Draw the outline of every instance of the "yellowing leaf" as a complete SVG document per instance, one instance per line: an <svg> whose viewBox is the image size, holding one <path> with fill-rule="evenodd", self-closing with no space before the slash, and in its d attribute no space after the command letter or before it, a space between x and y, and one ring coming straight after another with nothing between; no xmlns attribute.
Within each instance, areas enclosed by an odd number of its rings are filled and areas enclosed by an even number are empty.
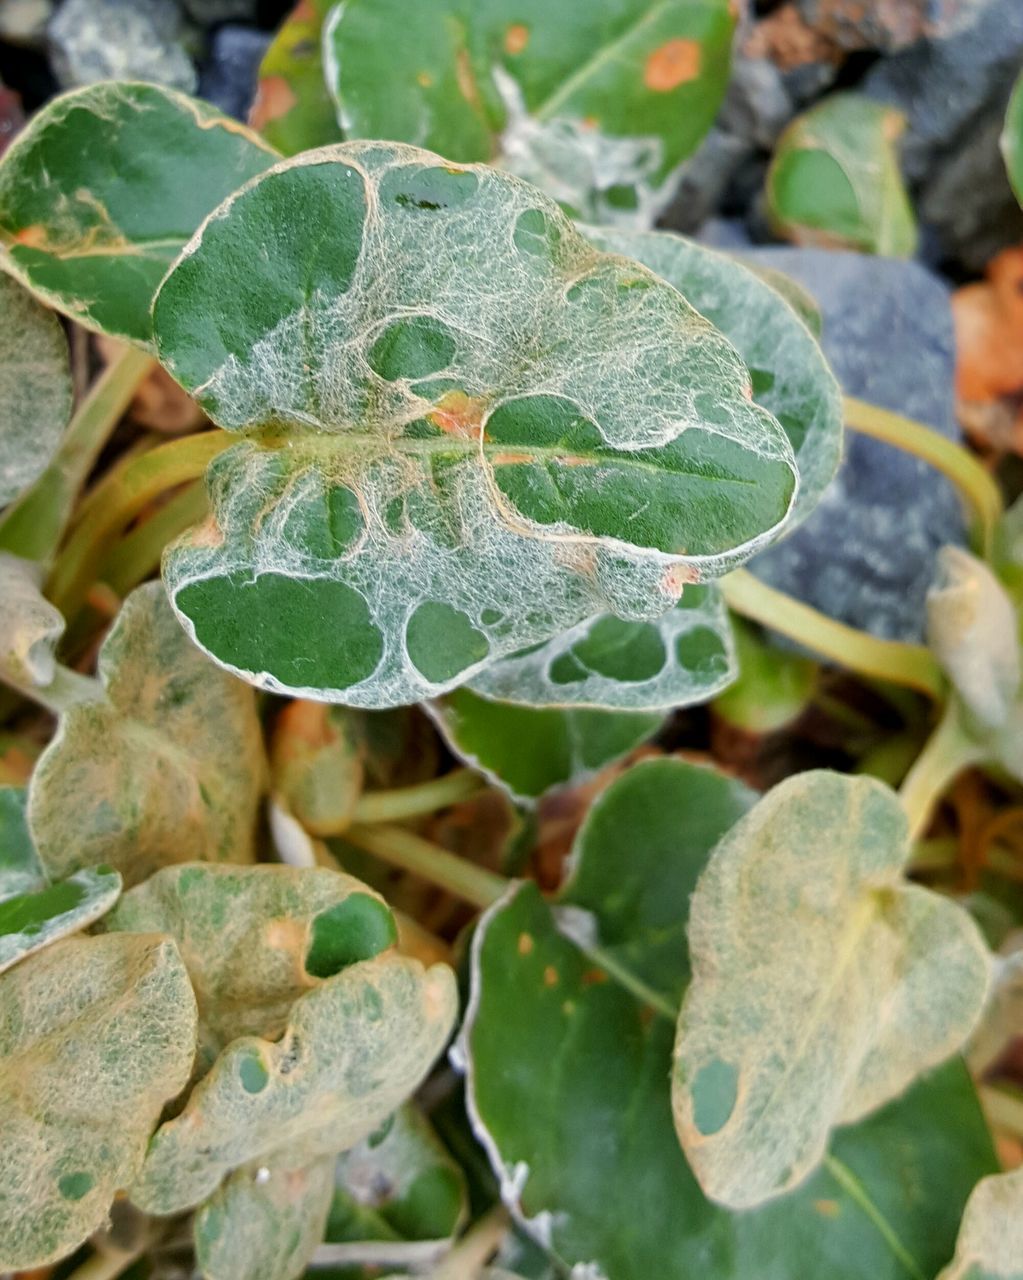
<svg viewBox="0 0 1023 1280"><path fill-rule="evenodd" d="M296 1001L282 1037L274 1043L251 1035L232 1042L193 1091L182 1114L162 1126L153 1139L141 1176L132 1190L132 1200L147 1212L170 1215L206 1200L231 1170L281 1151L301 1151L309 1157L345 1151L370 1133L419 1086L451 1033L457 1005L453 974L442 964L425 970L420 963L391 953L350 967Z"/></svg>
<svg viewBox="0 0 1023 1280"><path fill-rule="evenodd" d="M689 933L693 977L679 1019L673 1087L675 1125L690 1164L708 1197L734 1208L753 1207L801 1183L824 1156L831 1128L854 1121L901 1093L915 1077L958 1050L978 1020L989 985L989 959L982 938L968 913L949 900L904 880L902 873L909 852L906 818L896 796L876 780L816 771L792 777L769 793L719 843L693 897Z"/></svg>
<svg viewBox="0 0 1023 1280"><path fill-rule="evenodd" d="M38 1267L68 1254L104 1221L115 1193L129 1185L142 1165L148 1140L164 1105L184 1087L190 1075L195 1047L196 1008L185 969L172 942L157 935L121 935L61 940L15 967L0 980L0 1270Z"/></svg>
<svg viewBox="0 0 1023 1280"><path fill-rule="evenodd" d="M105 922L107 930L169 933L178 945L198 999L201 1049L210 1062L228 1042L246 1034L277 1038L284 1030L293 1001L349 964L369 959L396 941L396 926L388 908L378 894L352 877L326 868L301 869L283 866L232 867L193 863L161 869L126 895Z"/></svg>
<svg viewBox="0 0 1023 1280"><path fill-rule="evenodd" d="M99 669L107 698L70 707L62 717L57 735L39 760L29 792L29 823L41 857L49 874L58 878L86 865L111 864L131 886L164 864L197 859L230 862L252 861L256 814L265 774L261 733L252 689L215 667L192 645L177 622L159 582L140 587L128 598L100 653Z"/></svg>
<svg viewBox="0 0 1023 1280"><path fill-rule="evenodd" d="M1023 1166L1010 1173L990 1176L979 1181L966 1206L953 1262L939 1274L938 1280L1023 1280Z"/></svg>

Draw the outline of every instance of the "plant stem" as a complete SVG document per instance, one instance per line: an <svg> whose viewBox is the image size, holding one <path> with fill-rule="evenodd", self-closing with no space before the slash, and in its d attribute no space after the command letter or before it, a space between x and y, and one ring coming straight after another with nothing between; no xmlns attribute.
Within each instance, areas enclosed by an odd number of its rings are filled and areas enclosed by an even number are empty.
<svg viewBox="0 0 1023 1280"><path fill-rule="evenodd" d="M910 838L916 840L924 833L939 799L958 774L983 759L983 750L966 732L962 726L957 703L951 699L940 720L902 784L898 794L909 819Z"/></svg>
<svg viewBox="0 0 1023 1280"><path fill-rule="evenodd" d="M665 1018L673 1025L678 1022L679 1008L644 982L603 949L597 946L585 946L577 942L586 955L609 974L614 980L638 1000Z"/></svg>
<svg viewBox="0 0 1023 1280"><path fill-rule="evenodd" d="M95 701L104 697L102 685L92 677L86 676L58 663L53 680L46 686L16 683L7 676L3 677L5 683L23 697L31 700L57 716L76 704Z"/></svg>
<svg viewBox="0 0 1023 1280"><path fill-rule="evenodd" d="M915 689L936 700L944 696L945 680L938 665L927 647L878 638L839 622L762 582L746 570L739 569L720 580L726 603L736 612L784 635L835 663L865 677L880 679Z"/></svg>
<svg viewBox="0 0 1023 1280"><path fill-rule="evenodd" d="M976 515L979 528L979 542L984 555L989 556L992 550L996 526L1003 513L1003 501L997 484L980 462L966 449L932 429L913 420L852 397L844 397L845 425L860 433L884 441L927 462L943 473L957 489Z"/></svg>
<svg viewBox="0 0 1023 1280"><path fill-rule="evenodd" d="M48 584L47 595L69 620L77 612L97 575L98 568L111 545L133 519L152 501L168 490L199 478L211 460L235 442L230 433L214 430L185 437L162 445L113 468L89 498L89 510L71 534Z"/></svg>
<svg viewBox="0 0 1023 1280"><path fill-rule="evenodd" d="M442 889L482 910L489 908L506 890L509 882L503 877L476 865L400 827L353 825L344 832L343 839L389 864L417 875Z"/></svg>
<svg viewBox="0 0 1023 1280"><path fill-rule="evenodd" d="M387 822L399 822L409 818L429 814L469 798L486 788L485 780L469 768L458 768L443 776L424 783L406 787L367 793L360 797L353 810L352 821L357 824L371 824ZM341 831L324 834L345 834Z"/></svg>
<svg viewBox="0 0 1023 1280"><path fill-rule="evenodd" d="M98 577L122 597L157 569L164 549L171 541L192 526L201 522L208 512L209 502L204 486L197 481L170 499L155 513L123 538L105 559Z"/></svg>
<svg viewBox="0 0 1023 1280"><path fill-rule="evenodd" d="M480 1271L497 1249L509 1229L510 1221L508 1213L502 1204L492 1209L476 1223L469 1230L431 1273L431 1280L477 1280Z"/></svg>
<svg viewBox="0 0 1023 1280"><path fill-rule="evenodd" d="M115 1280L146 1252L156 1241L158 1234L151 1229L144 1232L138 1243L128 1251L114 1250L107 1252L97 1250L68 1276L66 1280Z"/></svg>
<svg viewBox="0 0 1023 1280"><path fill-rule="evenodd" d="M56 553L78 494L93 468L99 454L123 415L140 383L156 365L151 356L132 347L125 347L100 376L72 418L53 459L34 483L4 515L0 523L0 546L28 559L49 563Z"/></svg>

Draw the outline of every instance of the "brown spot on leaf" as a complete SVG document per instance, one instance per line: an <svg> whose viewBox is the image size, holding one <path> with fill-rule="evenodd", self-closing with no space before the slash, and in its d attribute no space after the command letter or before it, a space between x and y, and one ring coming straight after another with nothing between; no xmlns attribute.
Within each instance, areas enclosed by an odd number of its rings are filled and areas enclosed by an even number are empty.
<svg viewBox="0 0 1023 1280"><path fill-rule="evenodd" d="M702 53L700 43L691 39L676 38L668 41L652 52L647 58L644 71L644 85L653 92L668 92L700 76Z"/></svg>
<svg viewBox="0 0 1023 1280"><path fill-rule="evenodd" d="M814 1209L821 1215L827 1218L833 1219L838 1217L840 1212L840 1206L836 1201L829 1199L819 1199L814 1202Z"/></svg>
<svg viewBox="0 0 1023 1280"><path fill-rule="evenodd" d="M483 401L468 396L464 391L454 390L445 394L427 416L430 422L447 434L465 438L476 439L480 437L485 405Z"/></svg>
<svg viewBox="0 0 1023 1280"><path fill-rule="evenodd" d="M460 93L475 111L480 112L482 108L478 87L468 52L465 48L461 48L456 52L455 65L456 79Z"/></svg>
<svg viewBox="0 0 1023 1280"><path fill-rule="evenodd" d="M551 988L557 984L559 975L555 967L549 965L544 969L543 979L544 985Z"/></svg>
<svg viewBox="0 0 1023 1280"><path fill-rule="evenodd" d="M666 594L676 600L681 598L685 585L697 582L699 577L698 572L694 567L682 564L677 564L667 569L661 579L662 587ZM683 549L679 549L681 554Z"/></svg>
<svg viewBox="0 0 1023 1280"><path fill-rule="evenodd" d="M249 114L249 125L257 130L262 129L269 123L284 116L297 105L296 95L285 78L280 76L269 76L259 81L256 97Z"/></svg>
<svg viewBox="0 0 1023 1280"><path fill-rule="evenodd" d="M46 228L39 224L33 224L14 233L13 238L16 243L31 248L43 248L47 242Z"/></svg>
<svg viewBox="0 0 1023 1280"><path fill-rule="evenodd" d="M531 953L534 947L534 940L530 934L524 932L519 935L517 948L520 955L525 956Z"/></svg>
<svg viewBox="0 0 1023 1280"><path fill-rule="evenodd" d="M597 968L592 968L583 972L580 979L583 986L599 985L608 981L608 975L604 970Z"/></svg>
<svg viewBox="0 0 1023 1280"><path fill-rule="evenodd" d="M527 46L529 41L529 30L525 25L517 23L509 26L505 32L504 41L504 47L507 53L513 56L521 54Z"/></svg>
<svg viewBox="0 0 1023 1280"><path fill-rule="evenodd" d="M434 83L434 79L429 71L424 70L417 73L416 80L419 85L424 88L430 88Z"/></svg>

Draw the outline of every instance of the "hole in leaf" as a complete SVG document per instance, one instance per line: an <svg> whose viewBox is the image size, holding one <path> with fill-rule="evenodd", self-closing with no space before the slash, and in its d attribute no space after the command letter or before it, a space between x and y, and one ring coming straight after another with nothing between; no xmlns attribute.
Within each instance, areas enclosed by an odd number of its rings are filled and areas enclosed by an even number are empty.
<svg viewBox="0 0 1023 1280"><path fill-rule="evenodd" d="M400 319L386 328L377 338L366 357L371 369L382 378L391 381L401 378L422 378L447 368L454 358L456 351L455 338L443 323L428 316L418 316Z"/></svg>
<svg viewBox="0 0 1023 1280"><path fill-rule="evenodd" d="M694 1122L699 1132L705 1136L713 1135L723 1128L733 1112L737 1095L738 1071L733 1065L714 1058L698 1072L692 1084Z"/></svg>
<svg viewBox="0 0 1023 1280"><path fill-rule="evenodd" d="M687 670L703 672L711 672L724 669L727 661L723 639L709 627L698 627L679 636L676 642L676 651L679 663Z"/></svg>
<svg viewBox="0 0 1023 1280"><path fill-rule="evenodd" d="M612 617L605 617L596 622L585 637L573 645L571 652L584 667L600 675L623 682L640 682L655 677L664 667L667 655L663 641L656 627L644 622L630 622Z"/></svg>
<svg viewBox="0 0 1023 1280"><path fill-rule="evenodd" d="M58 1190L63 1199L70 1201L77 1201L81 1199L92 1189L95 1180L92 1175L84 1171L80 1171L61 1176L58 1181Z"/></svg>
<svg viewBox="0 0 1023 1280"><path fill-rule="evenodd" d="M478 178L471 172L455 168L437 167L403 167L390 170L384 176L380 185L380 195L383 202L396 204L405 209L427 211L435 211L458 207L473 197L478 189Z"/></svg>
<svg viewBox="0 0 1023 1280"><path fill-rule="evenodd" d="M261 1092L269 1082L269 1073L261 1057L257 1053L242 1057L239 1068L239 1078L243 1088L248 1094L256 1094Z"/></svg>
<svg viewBox="0 0 1023 1280"><path fill-rule="evenodd" d="M354 893L343 901L317 915L312 922L312 936L305 960L306 971L313 977L328 978L350 964L373 957L397 941L397 931L393 916L385 904L366 894Z"/></svg>
<svg viewBox="0 0 1023 1280"><path fill-rule="evenodd" d="M546 213L539 209L528 209L518 216L513 234L514 245L522 252L532 256L548 258L558 249L561 237L560 230L552 225Z"/></svg>
<svg viewBox="0 0 1023 1280"><path fill-rule="evenodd" d="M489 650L489 643L485 635L476 629L466 614L444 603L438 602L427 602L417 608L409 620L406 632L406 641L409 658L426 679L438 683L452 678L470 666L486 657Z"/></svg>

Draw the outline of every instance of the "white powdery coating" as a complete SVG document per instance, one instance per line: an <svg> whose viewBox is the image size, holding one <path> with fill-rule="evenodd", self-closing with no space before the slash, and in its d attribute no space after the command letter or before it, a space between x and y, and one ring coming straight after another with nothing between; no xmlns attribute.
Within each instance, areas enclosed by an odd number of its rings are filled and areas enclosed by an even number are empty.
<svg viewBox="0 0 1023 1280"><path fill-rule="evenodd" d="M55 648L65 629L64 617L41 593L42 570L37 564L0 551L0 597L3 607L0 617L0 672L15 684L43 687L52 683L56 671Z"/></svg>
<svg viewBox="0 0 1023 1280"><path fill-rule="evenodd" d="M639 265L593 249L544 195L514 177L483 166L448 166L433 154L394 144L351 143L304 154L255 180L213 214L183 253L179 266L204 253L203 239L218 222L243 219L247 198L263 184L301 166L342 165L362 179L367 207L360 254L348 287L327 297L315 290L300 309L284 315L240 357L231 354L194 390L219 424L232 429L285 431L288 475L282 477L279 451L247 443L219 457L211 471L212 523L170 551L164 573L173 599L191 584L233 572L253 580L266 573L345 583L363 596L385 651L371 677L341 690L282 683L267 672L233 670L262 687L371 707L428 699L463 681L488 663L602 612L654 618L674 605L682 581L725 573L776 536L784 520L741 544L707 554L671 553L563 524L538 524L517 511L498 486L486 440L487 423L501 407L532 396L560 397L617 453L607 461L609 494L620 462L697 427L796 473L791 447L774 417L750 401L749 375L731 345L676 292ZM448 679L430 679L413 664L404 641L407 623L420 604L436 601L463 612L488 643L486 656ZM442 324L455 346L446 368L426 378L384 380L368 364L373 343L396 321L416 318ZM356 494L363 527L357 542L335 558L316 556L305 543L302 513L340 483ZM472 196L441 211L410 210L381 197L381 186L438 168L452 169L476 184ZM411 438L405 429L428 416L451 387L479 407L476 416L439 439ZM174 269L156 299L156 325L162 360L175 372L175 353L160 338L161 303L173 308ZM521 216L545 220L531 247L515 232ZM430 457L460 452L463 460L445 466L440 490ZM406 501L396 528L392 512L397 497Z"/></svg>
<svg viewBox="0 0 1023 1280"><path fill-rule="evenodd" d="M915 1077L956 1051L971 1033L984 1005L991 971L986 946L970 916L954 902L902 879L908 852L907 821L895 794L876 781L818 771L798 775L772 790L717 846L693 896L689 935L694 976L680 1015L672 1093L676 1127L688 1160L707 1196L732 1208L751 1208L801 1183L823 1157L831 1128L854 1121L901 1093Z"/></svg>
<svg viewBox="0 0 1023 1280"><path fill-rule="evenodd" d="M957 1242L954 1259L940 1274L937 1280L1023 1280L1023 1167L1011 1172L984 1178L975 1187L967 1203Z"/></svg>

